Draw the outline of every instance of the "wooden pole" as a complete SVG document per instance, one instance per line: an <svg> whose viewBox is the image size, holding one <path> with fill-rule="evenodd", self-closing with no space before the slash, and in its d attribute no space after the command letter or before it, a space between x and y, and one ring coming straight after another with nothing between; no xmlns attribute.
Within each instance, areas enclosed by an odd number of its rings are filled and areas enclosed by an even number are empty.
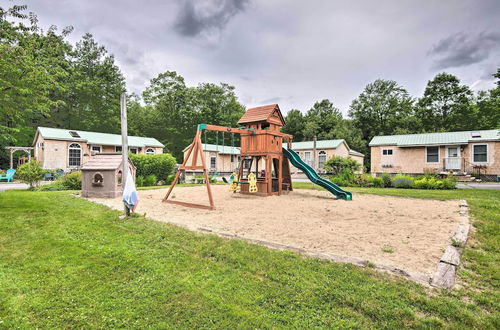
<svg viewBox="0 0 500 330"><path fill-rule="evenodd" d="M128 139L127 116L126 104L127 98L125 92L121 94L120 100L121 120L122 149L122 187L126 186L127 177L129 168L128 167ZM126 216L130 216L130 211L127 206L124 205L124 211Z"/></svg>

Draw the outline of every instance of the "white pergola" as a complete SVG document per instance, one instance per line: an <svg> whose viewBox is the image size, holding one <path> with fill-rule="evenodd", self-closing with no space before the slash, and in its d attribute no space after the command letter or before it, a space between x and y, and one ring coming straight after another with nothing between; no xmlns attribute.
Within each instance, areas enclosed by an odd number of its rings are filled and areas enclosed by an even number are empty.
<svg viewBox="0 0 500 330"><path fill-rule="evenodd" d="M13 168L13 154L17 151L23 151L27 153L28 157L28 161L32 160L31 159L31 150L35 149L32 147L22 147L8 146L4 148L10 151L10 168Z"/></svg>

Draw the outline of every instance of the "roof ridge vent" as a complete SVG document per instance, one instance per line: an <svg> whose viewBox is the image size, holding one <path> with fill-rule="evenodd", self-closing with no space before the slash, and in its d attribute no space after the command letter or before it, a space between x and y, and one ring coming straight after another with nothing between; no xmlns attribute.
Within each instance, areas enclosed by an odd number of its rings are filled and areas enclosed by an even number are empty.
<svg viewBox="0 0 500 330"><path fill-rule="evenodd" d="M472 131L471 134L472 138L481 138L481 133L478 131Z"/></svg>

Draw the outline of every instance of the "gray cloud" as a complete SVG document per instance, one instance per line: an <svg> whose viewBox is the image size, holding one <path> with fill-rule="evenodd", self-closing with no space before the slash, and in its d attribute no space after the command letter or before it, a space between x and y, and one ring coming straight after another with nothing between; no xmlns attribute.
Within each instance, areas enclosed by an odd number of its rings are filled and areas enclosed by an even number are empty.
<svg viewBox="0 0 500 330"><path fill-rule="evenodd" d="M174 27L179 34L184 36L193 37L200 35L203 33L210 33L214 31L221 30L226 26L230 19L240 12L244 11L249 1L250 0L214 0L203 2L191 0L184 0L175 22Z"/></svg>
<svg viewBox="0 0 500 330"><path fill-rule="evenodd" d="M429 53L432 56L437 58L434 63L434 69L442 69L466 66L473 64L482 62L490 56L490 54L500 49L500 33L497 32L484 31L474 36L469 35L462 32L454 34L440 41L435 45L432 48Z"/></svg>

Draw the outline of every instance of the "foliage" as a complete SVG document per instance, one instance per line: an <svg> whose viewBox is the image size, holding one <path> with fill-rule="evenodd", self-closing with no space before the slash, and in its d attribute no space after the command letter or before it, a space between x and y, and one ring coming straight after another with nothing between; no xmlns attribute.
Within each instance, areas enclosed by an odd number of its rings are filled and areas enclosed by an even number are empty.
<svg viewBox="0 0 500 330"><path fill-rule="evenodd" d="M381 178L383 182L383 187L388 188L392 187L392 179L390 175L391 174L385 173L384 172L381 176Z"/></svg>
<svg viewBox="0 0 500 330"><path fill-rule="evenodd" d="M61 178L58 180L61 180L63 186L67 188L69 190L81 190L82 184L82 175L81 171L76 171L65 175Z"/></svg>
<svg viewBox="0 0 500 330"><path fill-rule="evenodd" d="M350 157L345 157L335 155L328 159L323 166L326 171L331 172L335 175L346 171L352 174L357 171L361 168L361 164L360 164L355 160Z"/></svg>
<svg viewBox="0 0 500 330"><path fill-rule="evenodd" d="M31 189L38 185L43 178L46 171L41 167L40 162L35 160L31 160L31 161L22 165L18 167L15 176L22 181L29 184Z"/></svg>
<svg viewBox="0 0 500 330"><path fill-rule="evenodd" d="M168 175L165 181L164 180L164 184L168 185L172 184L173 180L174 181L176 175L177 174L173 173L169 175Z"/></svg>
<svg viewBox="0 0 500 330"><path fill-rule="evenodd" d="M168 154L155 154L151 155L141 154L129 154L130 159L136 168L136 175L146 178L150 175L155 175L158 180L165 180L173 171L175 167L176 161L172 155Z"/></svg>
<svg viewBox="0 0 500 330"><path fill-rule="evenodd" d="M285 125L282 130L285 133L293 135L294 141L303 141L304 137L305 119L301 111L297 109L293 109L288 112L284 118L286 124Z"/></svg>
<svg viewBox="0 0 500 330"><path fill-rule="evenodd" d="M334 107L333 103L327 99L323 99L322 101L316 102L310 110L305 114L305 124L303 132L304 138L307 140L312 140L315 136L319 139L327 139L331 137L330 131L339 123L343 120L341 111Z"/></svg>
<svg viewBox="0 0 500 330"><path fill-rule="evenodd" d="M468 86L460 85L460 80L453 75L446 73L439 73L433 80L429 81L425 90L423 97L419 99L416 114L421 123L423 130L429 132L475 129L475 124L472 120L475 116L473 112L472 102L472 93Z"/></svg>
<svg viewBox="0 0 500 330"><path fill-rule="evenodd" d="M209 326L220 328L309 328L313 326L329 328L433 328L488 329L497 328L499 303L498 281L500 214L500 191L471 189L451 191L351 188L357 193L404 196L417 198L466 199L473 217L475 230L464 251L462 265L457 273L461 288L453 291L435 290L431 292L424 286L371 269L300 256L290 251L278 251L236 240L228 240L212 235L201 235L182 228L138 217L118 219L118 212L97 204L74 198L64 192L35 193L9 190L0 199L0 225L2 272L0 279L0 317L4 328L115 328L122 327L147 328L158 327L197 328ZM221 301L228 307L220 308ZM54 299L55 287L58 293Z"/></svg>
<svg viewBox="0 0 500 330"><path fill-rule="evenodd" d="M367 85L362 93L351 104L349 110L349 115L353 120L355 126L361 130L362 136L365 141L369 141L373 137L377 135L390 135L398 133L402 133L411 132L414 122L412 119L413 111L413 100L405 89L392 80L383 80L379 79Z"/></svg>
<svg viewBox="0 0 500 330"><path fill-rule="evenodd" d="M144 186L152 186L156 185L157 181L157 179L156 175L152 174L150 175L148 175L144 180Z"/></svg>
<svg viewBox="0 0 500 330"><path fill-rule="evenodd" d="M237 100L233 86L223 83L219 84L203 83L195 87L186 86L184 78L173 71L167 71L152 79L149 85L143 93L143 98L146 104L143 109L137 102L131 109L131 115L139 120L135 123L131 123L131 131L155 137L165 144L170 152L181 160L183 155L182 150L191 143L196 131L196 126L201 123L208 123L225 126L236 126L238 120L244 112L244 108ZM135 115L132 111L140 111L140 116ZM208 143L215 143L211 139ZM152 121L156 125L151 125Z"/></svg>
<svg viewBox="0 0 500 330"><path fill-rule="evenodd" d="M136 177L136 185L137 187L141 187L145 186L145 181L144 177L139 175L139 176Z"/></svg>
<svg viewBox="0 0 500 330"><path fill-rule="evenodd" d="M79 170L71 173L61 176L55 181L49 184L45 184L38 187L36 191L53 191L76 190L81 190L82 184L82 174Z"/></svg>

